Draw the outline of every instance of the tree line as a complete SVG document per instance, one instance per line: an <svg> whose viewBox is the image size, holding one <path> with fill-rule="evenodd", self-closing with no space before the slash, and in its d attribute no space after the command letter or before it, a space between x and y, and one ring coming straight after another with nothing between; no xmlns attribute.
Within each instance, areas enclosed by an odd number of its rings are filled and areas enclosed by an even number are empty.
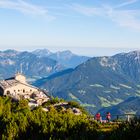
<svg viewBox="0 0 140 140"><path fill-rule="evenodd" d="M103 138L101 139L110 140L127 140L128 138L139 139L140 137L139 130L140 132L140 121L136 121L129 123L123 123L114 128L113 128L108 132L104 132L100 129L103 124L98 123L93 120L91 116L90 116L86 113L79 115L78 116L71 112L69 109L65 111L61 110L58 110L52 106L51 106L49 111L47 112L43 111L41 106L35 108L35 109L31 110L28 105L28 100L21 100L18 102L13 102L11 98L7 97L0 97L0 139L3 140L97 140ZM72 102L70 103L77 107L77 104ZM111 128L111 123L110 126Z"/></svg>

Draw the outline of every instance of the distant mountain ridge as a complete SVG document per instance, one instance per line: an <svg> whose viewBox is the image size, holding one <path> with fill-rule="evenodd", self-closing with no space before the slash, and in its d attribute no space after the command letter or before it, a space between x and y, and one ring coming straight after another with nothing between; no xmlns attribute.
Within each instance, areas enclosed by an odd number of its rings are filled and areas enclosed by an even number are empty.
<svg viewBox="0 0 140 140"><path fill-rule="evenodd" d="M63 51L59 51L55 53L53 53L46 49L41 49L43 50L36 50L32 52L32 53L42 57L43 55L43 57L47 57L51 59L55 60L67 68L73 68L86 61L91 57L83 56L81 56L74 54L70 51L69 50Z"/></svg>
<svg viewBox="0 0 140 140"><path fill-rule="evenodd" d="M55 73L68 68L71 68L70 65L74 67L88 59L88 57L85 57L81 62L81 58L83 58L83 56L79 56L72 54L69 50L69 54L65 52L68 52L66 51L62 52L58 52L63 54L63 59L61 59L63 62L62 64L57 57L53 59L51 56L55 57L55 54L57 54L57 53L53 53L46 49L39 49L32 52L24 51L25 52L21 52L14 50L12 50L8 49L10 50L0 51L0 79L6 78L13 75L14 74L18 71L21 71L21 67L22 65L22 70L25 75L27 75L27 77L31 77L37 79L41 78L42 77L46 77L51 74ZM64 65L64 61L67 61L66 63L68 63L71 61L70 59L75 59L77 63L71 62L71 64L69 65ZM65 57L69 57L70 58L69 60L67 59L65 60ZM76 58L76 59L74 58L75 56Z"/></svg>
<svg viewBox="0 0 140 140"><path fill-rule="evenodd" d="M62 75L60 74L57 76L52 75L50 79L50 76L42 81L42 84L40 80L40 87L48 89L52 95L60 97L69 100L73 99L79 102L84 106L91 112L94 113L104 107L108 107L119 104L130 97L135 96L140 96L140 58L139 60L140 52L138 51L133 51L135 52L124 53L119 54L109 57L95 57L90 59L82 64L81 64L71 71L69 72L63 72Z"/></svg>
<svg viewBox="0 0 140 140"><path fill-rule="evenodd" d="M40 57L47 57L52 54L54 54L52 52L47 49L37 49L33 51L32 52L32 53Z"/></svg>
<svg viewBox="0 0 140 140"><path fill-rule="evenodd" d="M63 69L63 66L59 64L54 60L51 59L47 57L40 57L40 58L33 54L29 52L25 52L7 51L3 51L5 52L0 52L0 73L4 78L7 77L11 76L11 75L15 74L16 71L21 71L21 67L24 74L30 77L31 76L35 76L44 77L44 75L50 75L48 74L53 73L59 71Z"/></svg>

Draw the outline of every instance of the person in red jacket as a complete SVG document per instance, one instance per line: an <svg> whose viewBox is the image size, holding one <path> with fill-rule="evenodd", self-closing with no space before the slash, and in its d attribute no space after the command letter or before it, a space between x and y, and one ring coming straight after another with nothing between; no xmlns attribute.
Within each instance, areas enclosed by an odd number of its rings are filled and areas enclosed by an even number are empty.
<svg viewBox="0 0 140 140"><path fill-rule="evenodd" d="M110 112L107 112L106 115L106 121L109 122L110 122L111 118L111 116Z"/></svg>
<svg viewBox="0 0 140 140"><path fill-rule="evenodd" d="M95 120L97 120L97 122L101 122L101 117L100 113L97 113L95 116Z"/></svg>

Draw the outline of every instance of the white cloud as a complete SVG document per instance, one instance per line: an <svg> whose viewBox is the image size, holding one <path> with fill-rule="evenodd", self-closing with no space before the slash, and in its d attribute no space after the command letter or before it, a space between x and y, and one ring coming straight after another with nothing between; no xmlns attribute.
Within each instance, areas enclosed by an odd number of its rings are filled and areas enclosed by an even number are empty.
<svg viewBox="0 0 140 140"><path fill-rule="evenodd" d="M51 19L52 18L54 17L52 15L51 17L48 13L48 10L40 6L35 5L24 1L25 0L0 0L0 8L9 9L16 10L24 14L26 14L40 16L46 17Z"/></svg>
<svg viewBox="0 0 140 140"><path fill-rule="evenodd" d="M138 30L140 30L140 19L138 17L140 14L140 10L116 10L112 11L112 12L109 17L110 17L111 20L117 23L121 26L122 26Z"/></svg>
<svg viewBox="0 0 140 140"><path fill-rule="evenodd" d="M120 8L134 3L138 2L140 0L127 0L127 1L116 6L116 8Z"/></svg>
<svg viewBox="0 0 140 140"><path fill-rule="evenodd" d="M77 4L73 4L72 6L73 10L74 10L86 16L98 16L107 18L112 21L120 25L121 26L129 28L135 29L140 31L140 12L139 8L138 10L125 10L127 9L120 10L119 8L127 5L132 4L138 1L139 0L130 0L124 3L119 4L119 5L114 7L109 5L103 4L105 5L101 5L101 7L90 7Z"/></svg>
<svg viewBox="0 0 140 140"><path fill-rule="evenodd" d="M83 6L79 4L74 4L70 7L73 9L78 12L87 16L99 15L103 14L101 13L102 11L102 9L100 8L93 7L95 8L91 7L89 7Z"/></svg>

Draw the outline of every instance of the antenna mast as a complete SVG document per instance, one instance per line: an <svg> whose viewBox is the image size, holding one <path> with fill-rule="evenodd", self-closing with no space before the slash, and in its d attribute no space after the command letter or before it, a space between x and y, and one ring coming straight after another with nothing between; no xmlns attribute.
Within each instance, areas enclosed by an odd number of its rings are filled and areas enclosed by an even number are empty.
<svg viewBox="0 0 140 140"><path fill-rule="evenodd" d="M20 65L20 73L22 74L23 73L22 66L22 62Z"/></svg>

